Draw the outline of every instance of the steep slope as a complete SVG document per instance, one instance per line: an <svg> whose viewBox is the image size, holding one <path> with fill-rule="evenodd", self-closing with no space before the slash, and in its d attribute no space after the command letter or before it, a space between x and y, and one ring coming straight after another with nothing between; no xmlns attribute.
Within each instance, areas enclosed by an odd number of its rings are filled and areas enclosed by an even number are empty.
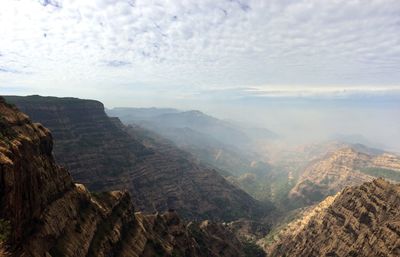
<svg viewBox="0 0 400 257"><path fill-rule="evenodd" d="M230 220L242 217L249 217L260 213L261 209L259 204L247 194L224 179L215 171L198 164L187 154L179 150L171 144L159 144L156 139L151 147L145 145L142 135L129 132L117 119L107 117L102 104L98 101L69 98L62 98L31 96L29 97L7 97L7 100L14 103L34 120L42 123L52 131L55 141L54 151L57 161L69 168L74 179L96 191L128 189L135 196L132 200L135 206L139 209L147 212L164 211L171 209L177 210L184 218L197 219Z"/></svg>
<svg viewBox="0 0 400 257"><path fill-rule="evenodd" d="M367 182L358 187L348 187L335 197L331 197L299 219L288 225L286 230L280 234L276 243L267 248L270 256L350 256L363 256L367 257L384 256L400 256L400 186L392 184L382 179L378 179L371 182Z"/></svg>
<svg viewBox="0 0 400 257"><path fill-rule="evenodd" d="M129 194L125 192L117 191L92 194L82 185L74 184L68 171L55 163L52 156L52 137L49 131L41 125L30 121L28 117L0 98L0 233L0 253L9 252L11 256L37 257L66 256L138 256L148 257L153 256L243 256L240 242L222 226L211 222L185 224L179 218L176 213L172 211L162 214L145 215L135 212Z"/></svg>
<svg viewBox="0 0 400 257"><path fill-rule="evenodd" d="M315 203L327 196L340 191L346 186L359 185L365 181L369 181L376 177L382 176L388 179L400 181L400 171L398 168L400 164L400 158L394 155L385 153L376 155L368 154L361 150L357 151L355 147L345 147L327 154L326 156L310 164L301 175L299 180L290 193L290 197L298 201L303 201L307 204Z"/></svg>

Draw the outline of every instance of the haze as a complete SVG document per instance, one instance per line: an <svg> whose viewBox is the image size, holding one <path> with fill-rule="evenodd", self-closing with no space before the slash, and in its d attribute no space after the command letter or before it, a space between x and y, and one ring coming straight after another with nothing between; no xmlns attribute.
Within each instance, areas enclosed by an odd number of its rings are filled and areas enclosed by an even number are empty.
<svg viewBox="0 0 400 257"><path fill-rule="evenodd" d="M400 151L400 5L397 0L350 1L346 0L324 1L313 0L215 1L106 1L21 0L0 2L0 94L25 95L35 94L87 98L100 100L109 108L121 106L142 107L172 107L186 110L197 109L220 118L238 121L248 125L267 127L291 142L301 143L338 137L345 138L394 151Z"/></svg>

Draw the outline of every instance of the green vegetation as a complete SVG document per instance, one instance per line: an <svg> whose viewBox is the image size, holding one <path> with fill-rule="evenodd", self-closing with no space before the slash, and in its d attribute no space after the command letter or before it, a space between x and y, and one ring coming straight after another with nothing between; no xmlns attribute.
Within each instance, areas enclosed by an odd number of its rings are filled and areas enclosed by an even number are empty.
<svg viewBox="0 0 400 257"><path fill-rule="evenodd" d="M364 173L372 176L385 178L390 180L399 181L400 181L400 172L393 170L383 168L373 167L366 167L368 168L363 168L359 170Z"/></svg>
<svg viewBox="0 0 400 257"><path fill-rule="evenodd" d="M263 203L266 208L271 208L274 206L279 209L284 210L291 210L300 207L288 199L288 195L291 189L293 188L295 179L291 180L288 177L288 172L284 168L276 167L268 173L264 174L249 174L245 177L238 178L236 181L238 182L240 187L256 199Z"/></svg>
<svg viewBox="0 0 400 257"><path fill-rule="evenodd" d="M243 243L243 250L245 254L246 257L265 257L265 253L263 249L255 243L253 242L247 242Z"/></svg>
<svg viewBox="0 0 400 257"><path fill-rule="evenodd" d="M8 220L0 219L0 243L8 240L11 234L11 225L9 221Z"/></svg>
<svg viewBox="0 0 400 257"><path fill-rule="evenodd" d="M299 208L299 209L292 210L287 212L283 212L285 213L280 216L282 216L282 220L281 220L275 224L275 225L270 231L263 239L264 243L268 245L272 244L277 240L277 236L279 235L282 230L286 229L289 224L290 223L302 217L304 209Z"/></svg>
<svg viewBox="0 0 400 257"><path fill-rule="evenodd" d="M201 252L204 253L204 254L209 252L209 250L207 246L207 242L205 240L204 235L200 228L196 225L192 225L188 227L188 228L191 235L195 240L200 248Z"/></svg>

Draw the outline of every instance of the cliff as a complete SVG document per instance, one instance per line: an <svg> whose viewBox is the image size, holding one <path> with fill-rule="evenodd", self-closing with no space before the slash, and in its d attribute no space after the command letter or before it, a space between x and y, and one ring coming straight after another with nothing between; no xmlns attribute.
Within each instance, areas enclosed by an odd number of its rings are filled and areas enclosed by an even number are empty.
<svg viewBox="0 0 400 257"><path fill-rule="evenodd" d="M325 198L326 196L335 194L343 189L347 186L353 186L362 184L363 182L370 181L377 177L382 177L394 181L400 181L400 158L392 154L384 153L375 154L362 152L352 147L345 147L334 151L319 159L311 163L302 173L299 180L290 192L289 196L293 200L307 204L313 204Z"/></svg>
<svg viewBox="0 0 400 257"><path fill-rule="evenodd" d="M279 234L277 242L266 248L270 256L367 256L400 256L400 185L392 184L382 179L377 179L371 182L367 182L359 186L347 188L337 195L329 198L314 208L307 212L299 219L291 223Z"/></svg>
<svg viewBox="0 0 400 257"><path fill-rule="evenodd" d="M12 256L37 257L52 256L158 256L243 256L241 245L235 237L222 226L211 222L185 224L173 210L162 214L145 215L135 212L130 196L127 192L116 191L92 194L83 185L74 183L68 171L55 163L52 154L53 141L49 130L37 123L32 123L28 117L0 98L0 254L8 253Z"/></svg>
<svg viewBox="0 0 400 257"><path fill-rule="evenodd" d="M97 101L72 98L63 98L32 96L26 97L14 97L8 96L6 100L15 104L35 121L40 122L51 130L55 140L54 151L57 161L68 168L76 181L85 185L91 190L99 191L128 189L133 196L132 201L139 210L147 212L175 210L186 219L194 219L232 220L243 217L253 217L263 212L258 202L246 193L227 181L215 171L199 164L185 152L172 145L153 137L146 135L146 131L136 131L125 127L115 118L110 118L105 114L103 105Z"/></svg>

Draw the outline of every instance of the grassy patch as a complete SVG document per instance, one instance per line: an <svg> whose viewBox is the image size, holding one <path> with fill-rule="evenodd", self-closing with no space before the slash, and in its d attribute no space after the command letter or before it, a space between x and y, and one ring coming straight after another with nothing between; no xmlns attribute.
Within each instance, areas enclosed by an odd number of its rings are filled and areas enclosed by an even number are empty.
<svg viewBox="0 0 400 257"><path fill-rule="evenodd" d="M383 168L373 167L366 167L368 168L364 168L360 169L360 171L366 174L377 177L381 177L392 180L396 181L400 181L400 172L393 170Z"/></svg>

